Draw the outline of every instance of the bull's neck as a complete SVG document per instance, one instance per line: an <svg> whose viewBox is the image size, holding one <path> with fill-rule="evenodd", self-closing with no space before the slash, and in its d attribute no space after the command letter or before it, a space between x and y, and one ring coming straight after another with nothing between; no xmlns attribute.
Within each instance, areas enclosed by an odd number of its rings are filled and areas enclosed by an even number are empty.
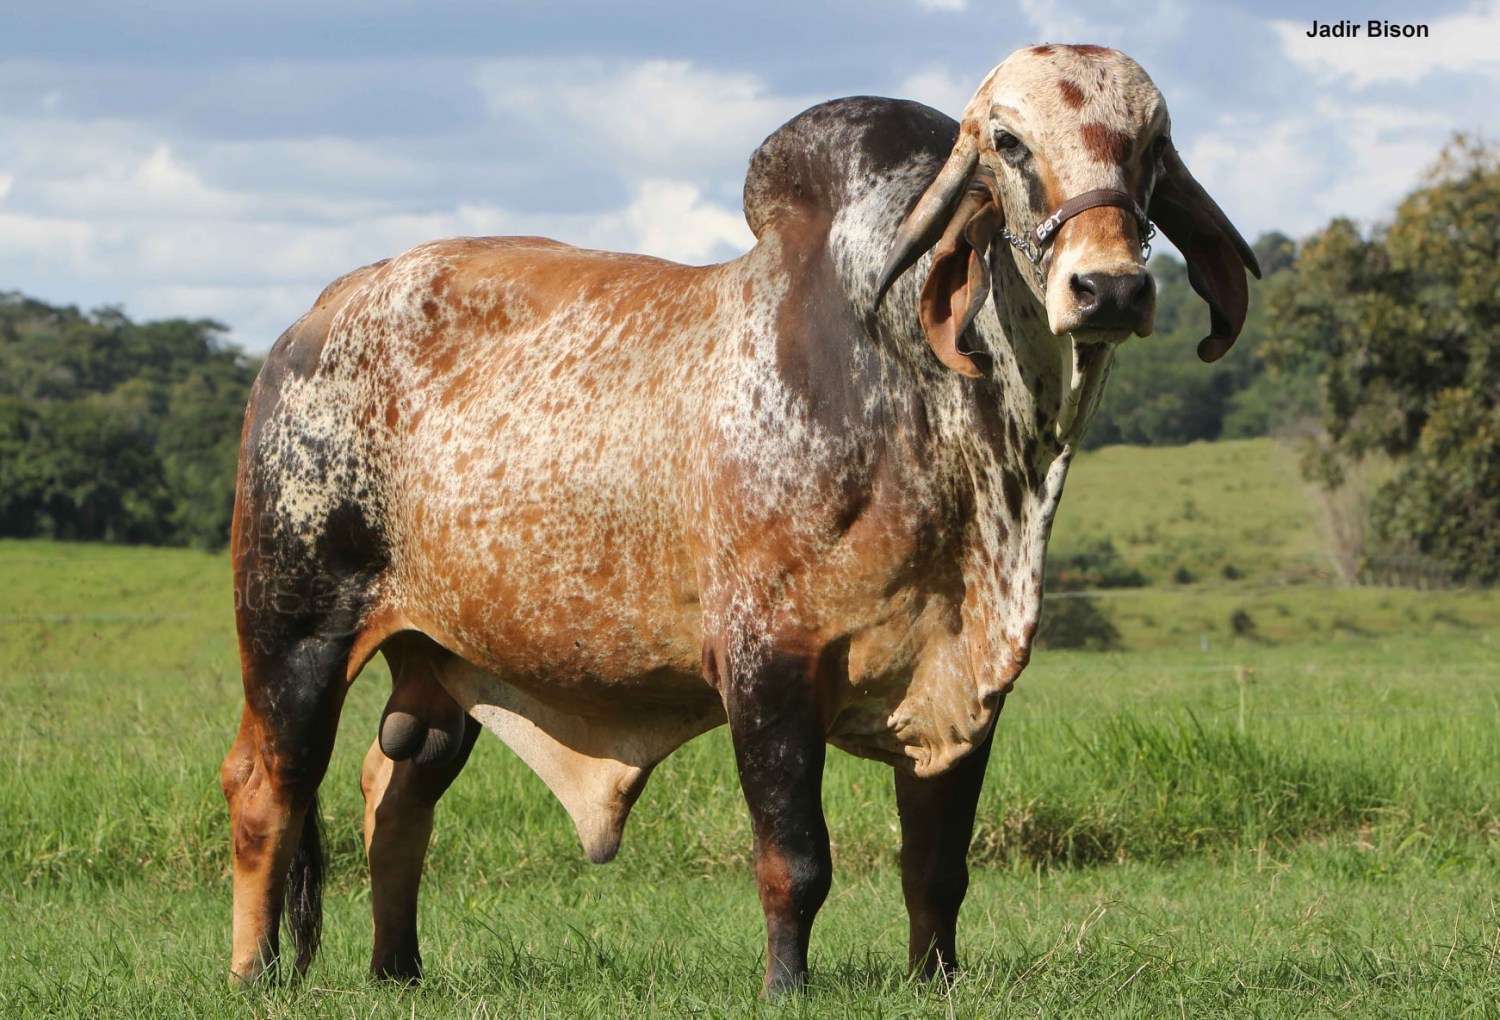
<svg viewBox="0 0 1500 1020"><path fill-rule="evenodd" d="M952 473L937 483L952 493L959 539L951 549L964 582L964 635L975 674L999 672L996 682L1007 685L1026 664L1040 618L1046 547L1074 448L1095 411L1114 358L1112 348L1081 344L1049 332L1044 309L1022 277L1022 267L1002 245L990 252L995 295L975 322L976 346L991 356L978 360L987 371L982 379L965 378L942 367L928 347L917 314L918 297L930 262L925 258L897 282L875 314L885 356L907 363L906 376L916 380L913 411L931 424L934 450L954 453L931 458L932 470Z"/></svg>

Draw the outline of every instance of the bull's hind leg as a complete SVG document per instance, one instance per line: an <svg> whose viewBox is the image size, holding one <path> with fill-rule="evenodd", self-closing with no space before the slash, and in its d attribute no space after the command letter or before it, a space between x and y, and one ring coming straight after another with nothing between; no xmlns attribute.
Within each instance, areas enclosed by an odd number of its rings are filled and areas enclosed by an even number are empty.
<svg viewBox="0 0 1500 1020"><path fill-rule="evenodd" d="M296 947L296 970L305 972L317 948L321 930L322 851L315 793L327 767L345 691L350 639L346 636L319 636L307 621L282 620L263 621L242 632L248 646L242 649L246 701L237 738L223 764L220 776L231 816L234 884L232 975L244 982L255 982L277 965L283 904Z"/></svg>
<svg viewBox="0 0 1500 1020"><path fill-rule="evenodd" d="M395 674L395 692L383 720L382 731L365 758L361 784L365 799L364 836L371 877L374 930L371 976L411 982L420 979L422 968L417 931L417 902L423 867L432 829L435 805L464 767L481 727L458 706L439 684L425 657L399 640L386 652ZM437 733L446 736L455 712L459 721L453 746L431 754ZM399 712L415 721L402 723L401 739L392 741L392 719ZM389 748L407 760L396 761L381 748ZM420 729L425 736L410 737L410 728Z"/></svg>
<svg viewBox="0 0 1500 1020"><path fill-rule="evenodd" d="M912 973L928 979L940 972L950 977L957 971L956 940L957 917L969 883L967 861L977 806L993 738L992 734L944 774L925 779L896 772L895 783L902 835L900 861L904 896L909 916L909 960Z"/></svg>

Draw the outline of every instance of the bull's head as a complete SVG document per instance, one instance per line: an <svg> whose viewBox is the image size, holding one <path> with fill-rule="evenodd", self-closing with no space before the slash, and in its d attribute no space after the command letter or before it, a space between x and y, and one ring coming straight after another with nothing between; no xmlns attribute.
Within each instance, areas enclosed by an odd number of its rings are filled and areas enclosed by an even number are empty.
<svg viewBox="0 0 1500 1020"><path fill-rule="evenodd" d="M1050 332L1084 342L1112 343L1152 332L1156 293L1144 259L1153 222L1186 257L1191 285L1209 304L1212 331L1197 347L1203 361L1215 361L1231 347L1242 328L1249 298L1244 268L1259 276L1256 258L1228 219L1187 170L1172 144L1164 99L1144 70L1124 54L1100 47L1042 45L1019 50L991 72L965 108L956 144L945 165L902 225L880 279L880 294L929 249L936 248L920 300L921 319L928 341L944 364L969 376L982 373L965 351L964 335L990 294L989 247L1003 237L1022 277L1044 309Z"/></svg>

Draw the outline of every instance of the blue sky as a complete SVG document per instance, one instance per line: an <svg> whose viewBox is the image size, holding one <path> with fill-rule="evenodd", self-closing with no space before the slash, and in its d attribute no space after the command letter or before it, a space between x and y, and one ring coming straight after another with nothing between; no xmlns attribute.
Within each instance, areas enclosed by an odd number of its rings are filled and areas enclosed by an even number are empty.
<svg viewBox="0 0 1500 1020"><path fill-rule="evenodd" d="M1339 214L1370 224L1385 218L1455 129L1495 136L1500 85L1500 0L1435 0L1420 7L1429 40L1306 40L1311 17L1413 21L1413 4L1371 0L1345 6L1225 0L1011 0L770 0L733 6L653 0L432 0L265 0L227 4L211 0L76 0L60 8L0 0L0 273L0 288L86 308L121 304L134 319L182 315L218 318L246 348L263 351L335 275L437 235L537 233L589 246L643 251L698 263L732 256L749 244L738 197L746 159L765 135L808 105L841 95L880 94L920 99L955 115L986 72L1015 48L1038 41L1116 45L1137 58L1164 91L1186 162L1250 238L1272 228L1303 236Z"/></svg>

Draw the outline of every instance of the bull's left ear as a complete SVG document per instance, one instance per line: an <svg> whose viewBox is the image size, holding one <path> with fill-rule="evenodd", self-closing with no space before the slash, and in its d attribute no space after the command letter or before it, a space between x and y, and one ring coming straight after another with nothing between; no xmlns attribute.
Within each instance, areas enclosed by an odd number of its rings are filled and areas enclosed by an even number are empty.
<svg viewBox="0 0 1500 1020"><path fill-rule="evenodd" d="M1191 287L1208 302L1211 318L1211 333L1198 344L1197 353L1203 362L1215 362L1231 348L1243 328L1248 306L1248 286L1245 269L1259 279L1260 270L1256 256L1219 207L1190 174L1175 149L1168 144L1162 171L1151 198L1147 215L1185 256Z"/></svg>

